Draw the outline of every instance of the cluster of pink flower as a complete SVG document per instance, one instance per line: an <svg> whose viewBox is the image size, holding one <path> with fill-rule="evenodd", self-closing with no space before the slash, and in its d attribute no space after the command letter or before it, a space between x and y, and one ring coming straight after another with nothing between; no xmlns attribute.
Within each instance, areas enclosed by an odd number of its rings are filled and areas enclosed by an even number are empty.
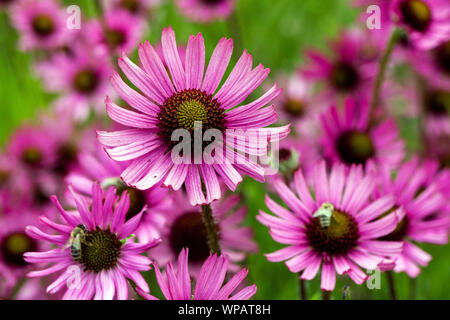
<svg viewBox="0 0 450 320"><path fill-rule="evenodd" d="M259 252L251 228L242 225L247 212L236 189L245 175L266 184L267 192L278 195L286 206L282 206L267 196L265 203L274 216L263 211L255 218L268 228L273 240L288 246L266 256L269 261L284 261L291 272L300 273L300 279L311 280L321 271L321 290L334 291L336 276L346 274L359 285L369 277L361 268L403 272L415 278L432 257L416 243L446 244L450 227L449 151L450 131L450 7L446 0L373 0L381 10L381 29L346 29L332 44L332 56L309 50L309 60L290 75L279 74L278 85L266 80L270 70L260 65L253 67L253 57L245 50L224 80L233 53L233 40L221 38L206 64L203 34L191 35L185 45L177 45L172 27L163 29L160 44L141 43L138 48L139 66L128 58L145 35L148 18L159 0L120 0L99 2L100 18L81 21L81 28L68 28L66 10L55 0L16 0L2 4L10 14L11 22L20 34L20 49L40 52L34 68L49 92L58 93L48 114L40 115L38 123L27 123L14 132L0 157L0 297L23 299L59 298L68 299L125 299L138 296L155 300L142 273L153 267L159 287L166 299L250 299L256 292L256 286L243 284L248 270L239 266L249 254ZM170 155L175 147L172 133L181 128L194 135L195 122L203 122L203 130L217 129L240 144L222 146L233 157L200 163L175 163ZM178 0L178 6L189 18L203 22L226 17L234 10L234 0ZM247 129L270 132L268 142L279 143L279 173L268 176L267 169L251 157L269 153L267 143L245 144ZM410 153L401 137L394 116L419 118L423 150ZM411 77L396 80L396 70L407 64ZM248 103L247 98L261 85L267 89L262 96ZM203 152L213 143L201 143ZM227 273L234 274L223 287ZM360 7L369 3L357 1ZM113 123L108 123L105 111Z"/></svg>

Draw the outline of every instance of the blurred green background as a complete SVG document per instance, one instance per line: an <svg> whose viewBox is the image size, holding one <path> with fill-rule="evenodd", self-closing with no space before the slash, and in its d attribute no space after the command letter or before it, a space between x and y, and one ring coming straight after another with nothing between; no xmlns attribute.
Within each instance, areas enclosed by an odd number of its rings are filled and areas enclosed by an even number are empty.
<svg viewBox="0 0 450 320"><path fill-rule="evenodd" d="M240 51L244 48L253 55L254 64L261 63L272 70L271 77L279 70L290 71L302 61L304 49L313 46L328 51L326 40L337 35L339 31L350 26L354 23L357 12L346 0L285 0L281 1L267 0L239 0L235 15L231 20L204 25L190 22L180 15L172 2L166 1L154 12L149 20L150 32L144 37L153 43L158 42L163 28L170 25L175 29L178 42L186 41L189 35L202 32L206 43L207 57L211 53L218 40L224 36L242 40ZM3 145L14 128L24 121L34 121L37 110L47 108L53 96L44 92L32 69L33 54L20 52L17 48L17 34L10 26L6 12L0 12L0 145ZM249 213L246 223L254 228L256 240L260 247L260 254L250 255L247 261L249 270L248 282L257 284L258 291L254 299L298 299L298 284L297 275L290 273L283 263L269 263L261 253L269 253L282 247L271 239L267 229L254 219L260 209L265 209L264 200L265 186L247 178L239 188L249 209ZM396 284L399 298L406 299L414 297L418 299L450 299L450 292L446 286L450 281L450 246L424 245L424 249L433 255L433 260L417 279L411 280L404 274L395 275ZM353 299L389 299L389 294L386 276L381 274L381 290L369 290L365 285L357 286L347 277L339 278L332 298L342 299L342 290L345 284L350 285ZM411 148L418 148L417 137L414 123L401 119L400 124L402 133ZM61 2L68 4L79 4L83 14L89 17L98 14L93 0L70 0ZM320 299L320 278L307 282L308 297L312 299ZM234 51L233 60L237 59L241 52ZM156 293L158 289L152 284L152 291ZM235 43L235 48L240 47L239 43ZM153 274L149 274L148 278L154 278Z"/></svg>

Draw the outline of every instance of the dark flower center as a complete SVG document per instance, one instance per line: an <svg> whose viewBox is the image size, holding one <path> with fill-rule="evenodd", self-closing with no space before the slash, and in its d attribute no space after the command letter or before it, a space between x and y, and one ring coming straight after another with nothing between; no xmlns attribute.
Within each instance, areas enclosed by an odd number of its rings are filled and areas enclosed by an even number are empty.
<svg viewBox="0 0 450 320"><path fill-rule="evenodd" d="M121 0L120 5L120 6L129 11L132 13L137 13L140 7L140 4L138 0Z"/></svg>
<svg viewBox="0 0 450 320"><path fill-rule="evenodd" d="M280 162L282 162L290 160L292 156L292 151L288 148L280 148L279 151L279 158Z"/></svg>
<svg viewBox="0 0 450 320"><path fill-rule="evenodd" d="M35 204L43 206L49 203L51 194L48 193L39 183L35 183L32 189L32 192L33 200Z"/></svg>
<svg viewBox="0 0 450 320"><path fill-rule="evenodd" d="M425 100L424 102L426 112L439 116L443 116L450 113L450 92L440 90L428 92L425 96Z"/></svg>
<svg viewBox="0 0 450 320"><path fill-rule="evenodd" d="M342 92L348 92L354 90L357 86L359 82L360 78L359 74L356 68L350 64L345 62L340 62L335 65L331 73L330 77L330 81L332 85L338 90Z"/></svg>
<svg viewBox="0 0 450 320"><path fill-rule="evenodd" d="M223 2L225 0L201 0L201 1L203 4L212 6L217 5Z"/></svg>
<svg viewBox="0 0 450 320"><path fill-rule="evenodd" d="M430 8L427 4L420 0L407 0L400 3L400 11L402 15L403 21L407 24L413 29L419 31L425 31L431 23L431 19L432 17Z"/></svg>
<svg viewBox="0 0 450 320"><path fill-rule="evenodd" d="M357 241L359 238L358 227L353 217L345 212L341 212L337 210L333 210L329 226L326 228L322 226L319 218L313 218L306 227L306 235L311 245L317 252L324 253L331 255L341 255L346 254L357 245Z"/></svg>
<svg viewBox="0 0 450 320"><path fill-rule="evenodd" d="M285 112L294 117L301 117L304 113L304 104L301 102L297 100L287 100L284 106Z"/></svg>
<svg viewBox="0 0 450 320"><path fill-rule="evenodd" d="M70 144L64 144L59 147L57 151L57 160L54 169L55 172L63 175L67 174L72 164L76 162L78 154L77 148L74 145Z"/></svg>
<svg viewBox="0 0 450 320"><path fill-rule="evenodd" d="M169 239L170 244L175 254L177 254L184 248L189 248L189 260L192 262L203 262L208 257L210 252L207 243L207 232L203 222L202 215L200 212L188 212L179 216L174 222L171 228Z"/></svg>
<svg viewBox="0 0 450 320"><path fill-rule="evenodd" d="M54 23L51 17L43 14L44 15L38 15L33 19L32 24L33 30L40 36L44 37L48 36L53 33L54 29Z"/></svg>
<svg viewBox="0 0 450 320"><path fill-rule="evenodd" d="M94 231L87 232L85 239L81 246L81 254L80 263L85 266L86 270L90 271L99 272L103 270L107 270L113 268L116 264L121 252L121 248L122 244L115 234L111 233L110 230L102 230L98 228Z"/></svg>
<svg viewBox="0 0 450 320"><path fill-rule="evenodd" d="M349 164L364 164L367 160L375 155L375 151L373 143L371 139L367 133L356 131L348 131L341 134L337 140L336 144L336 148L340 158L344 163Z"/></svg>
<svg viewBox="0 0 450 320"><path fill-rule="evenodd" d="M0 187L1 187L8 182L11 175L11 173L9 171L5 170L0 170Z"/></svg>
<svg viewBox="0 0 450 320"><path fill-rule="evenodd" d="M23 253L28 252L37 251L37 245L35 241L23 232L15 232L6 236L1 242L0 247L0 251L3 259L7 264L20 267L27 265L27 262L23 258Z"/></svg>
<svg viewBox="0 0 450 320"><path fill-rule="evenodd" d="M409 223L406 216L397 224L397 225L394 231L387 235L380 238L379 240L388 241L401 241L407 236L409 225Z"/></svg>
<svg viewBox="0 0 450 320"><path fill-rule="evenodd" d="M75 75L75 76L73 80L73 85L75 89L79 92L84 94L88 94L94 92L97 87L98 83L98 78L97 73L90 69L85 69L80 71Z"/></svg>
<svg viewBox="0 0 450 320"><path fill-rule="evenodd" d="M435 47L434 53L435 61L438 67L445 73L450 76L450 40L440 44L436 49Z"/></svg>
<svg viewBox="0 0 450 320"><path fill-rule="evenodd" d="M171 140L171 136L174 131L181 128L191 132L191 141L194 145L194 126L195 122L201 122L202 128L202 133L209 129L216 129L223 132L225 129L225 118L224 109L220 107L220 103L210 95L207 95L206 92L195 89L191 89L178 92L166 100L160 108L161 110L158 115L159 123L159 134L168 146L169 150L180 142ZM208 145L202 142L203 147Z"/></svg>
<svg viewBox="0 0 450 320"><path fill-rule="evenodd" d="M118 30L110 29L105 32L105 40L108 46L112 49L114 49L120 46L125 43L126 39L126 37L122 30Z"/></svg>
<svg viewBox="0 0 450 320"><path fill-rule="evenodd" d="M22 159L23 163L27 165L32 167L40 165L42 159L42 155L40 150L38 148L32 147L28 147L30 148L25 149L22 154Z"/></svg>
<svg viewBox="0 0 450 320"><path fill-rule="evenodd" d="M116 192L117 196L122 196L123 192L127 192L130 200L130 205L126 215L126 221L127 221L137 215L147 203L146 197L143 191L137 189L132 187L127 186L119 177L111 177L113 178L108 178L103 181L101 185L103 189L107 189L108 187L113 186L116 188Z"/></svg>

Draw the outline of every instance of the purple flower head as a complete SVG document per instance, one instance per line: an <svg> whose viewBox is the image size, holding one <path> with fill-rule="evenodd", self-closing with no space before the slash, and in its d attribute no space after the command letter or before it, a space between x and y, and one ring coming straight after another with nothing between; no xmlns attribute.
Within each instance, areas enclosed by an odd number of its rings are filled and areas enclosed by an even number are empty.
<svg viewBox="0 0 450 320"><path fill-rule="evenodd" d="M23 212L12 212L6 215L0 215L0 296L5 296L5 293L10 291L21 277L25 276L26 273L32 270L34 266L24 260L23 254L28 251L33 251L42 250L44 246L41 242L29 236L25 231L25 227L31 224L36 225L36 214L31 212L21 213Z"/></svg>
<svg viewBox="0 0 450 320"><path fill-rule="evenodd" d="M325 87L321 93L323 101L332 101L341 96L352 96L358 100L364 98L370 92L377 69L376 59L367 57L367 50L365 45L367 40L363 33L352 30L347 32L343 32L337 41L333 41L330 45L334 51L331 57L326 56L320 52L311 50L307 52L310 62L299 71L306 79L324 83Z"/></svg>
<svg viewBox="0 0 450 320"><path fill-rule="evenodd" d="M112 67L107 54L98 50L89 50L86 44L79 43L74 46L70 55L63 53L56 54L51 59L38 63L36 67L36 71L42 78L46 89L50 92L61 93L61 97L54 103L57 108L59 113L71 114L73 119L83 119L87 117L92 109L98 113L103 112L103 102L105 95L110 95L114 98L114 92L111 87L109 82L109 78L112 72Z"/></svg>
<svg viewBox="0 0 450 320"><path fill-rule="evenodd" d="M47 292L53 294L66 287L63 299L123 299L128 299L127 279L131 280L141 291L149 293L149 286L139 272L150 270L150 259L140 255L158 244L160 240L156 240L143 244L134 242L130 239L139 225L142 216L146 208L130 220L125 221L126 214L129 208L130 201L127 193L123 194L118 202L114 187L109 188L105 193L98 183L92 186L92 202L88 203L85 198L73 193L73 197L76 203L77 211L65 211L55 196L51 199L59 211L62 223L58 223L44 216L40 216L40 222L59 234L50 234L35 226L27 226L26 234L35 239L52 243L57 248L44 252L27 252L24 256L26 261L30 263L50 264L50 266L41 270L28 273L29 278L41 277L56 273L60 273L56 280L47 287Z"/></svg>
<svg viewBox="0 0 450 320"><path fill-rule="evenodd" d="M179 9L184 15L191 19L195 21L202 22L208 22L220 19L222 20L228 17L232 12L234 8L236 0L177 0L176 2Z"/></svg>
<svg viewBox="0 0 450 320"><path fill-rule="evenodd" d="M400 163L404 156L404 142L400 138L396 125L393 119L386 120L372 127L369 123L369 107L367 103L363 102L358 104L352 99L347 99L345 103L345 110L339 111L335 106L331 106L328 111L321 114L321 122L323 133L321 141L326 158L334 162L341 162L348 165L357 164L361 164L365 165L371 162L377 165L381 164L395 167Z"/></svg>
<svg viewBox="0 0 450 320"><path fill-rule="evenodd" d="M20 0L12 6L12 22L19 32L21 36L20 40L20 44L23 50L28 50L36 48L43 49L54 49L63 46L70 38L72 34L66 25L67 16L63 9L58 5L57 1L51 0Z"/></svg>
<svg viewBox="0 0 450 320"><path fill-rule="evenodd" d="M127 77L142 93L133 90L115 73L112 77L112 85L118 93L136 112L119 107L108 98L105 103L110 118L130 129L112 132L98 132L99 141L104 145L111 158L117 161L131 161L121 175L126 184L141 189L147 189L161 182L166 186L177 190L185 185L191 205L206 204L221 197L220 184L221 180L233 191L242 180L241 172L259 181L264 181L265 169L253 159L243 156L241 152L255 156L267 155L268 143L279 141L289 133L289 126L264 128L277 120L274 106L265 106L280 94L281 90L275 85L260 98L243 106L239 106L267 77L269 70L260 65L252 69L252 57L245 51L221 88L217 91L230 60L233 46L232 40L223 38L215 48L205 73L205 48L202 35L191 36L187 46L185 66L180 60L173 30L169 28L162 31L162 49L170 76L154 48L148 42L140 46L139 53L143 70L124 56L119 59L119 66ZM180 130L192 144L188 145L188 153L183 153L183 161L179 162L172 159L178 143L174 137ZM212 137L206 142L205 131L219 135L217 141ZM200 148L193 143L199 140L194 135L200 132L203 139ZM202 157L190 157L200 150ZM206 157L207 151L211 151L211 144L214 150ZM206 191L206 198L202 188L202 183Z"/></svg>
<svg viewBox="0 0 450 320"><path fill-rule="evenodd" d="M412 43L414 47L424 50L431 49L437 46L444 41L448 40L450 36L450 7L447 0L392 0L390 6L391 12L397 23L404 27L408 30L408 41Z"/></svg>
<svg viewBox="0 0 450 320"><path fill-rule="evenodd" d="M135 47L144 33L146 26L145 21L138 19L126 10L121 9L106 11L104 18L104 27L99 20L93 20L87 23L86 28L86 35L88 43L94 46L97 46L101 52L115 54L119 55L123 53L130 53Z"/></svg>
<svg viewBox="0 0 450 320"><path fill-rule="evenodd" d="M426 266L433 257L412 242L422 243L446 244L448 240L448 230L450 218L448 211L448 204L449 196L444 194L445 190L443 180L449 177L449 171L438 171L439 165L434 161L425 161L422 165L416 157L401 166L398 170L396 176L392 179L391 170L387 169L380 171L381 185L375 192L376 198L391 194L396 200L392 205L392 209L403 208L403 213L392 232L382 237L381 240L394 241L404 241L403 249L401 254L396 261L395 271L400 272L404 271L411 277L416 277L420 272L419 266Z"/></svg>
<svg viewBox="0 0 450 320"><path fill-rule="evenodd" d="M313 188L314 198L304 179L303 173L300 169L295 175L293 185L297 195L280 180L274 182L274 187L280 197L287 204L288 210L266 196L266 205L276 216L261 211L257 218L263 224L267 226L273 239L289 246L265 256L272 262L284 261L291 272L301 272L300 279L311 280L316 276L321 265L321 290L332 291L335 286L336 274L347 274L356 284L362 284L368 277L359 266L372 270L390 265L401 251L402 241L380 241L379 238L393 232L402 213L401 208L383 216L394 204L394 198L388 195L373 202L368 201L376 184L375 176L364 174L361 165L348 168L342 164L334 164L328 175L323 161L315 167Z"/></svg>

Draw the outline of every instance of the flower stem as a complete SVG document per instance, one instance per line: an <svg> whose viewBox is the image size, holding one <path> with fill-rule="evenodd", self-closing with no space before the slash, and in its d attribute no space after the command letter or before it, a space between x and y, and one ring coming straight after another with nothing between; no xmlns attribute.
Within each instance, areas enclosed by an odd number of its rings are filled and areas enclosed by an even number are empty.
<svg viewBox="0 0 450 320"><path fill-rule="evenodd" d="M417 279L415 278L410 278L409 282L409 300L414 300L416 299Z"/></svg>
<svg viewBox="0 0 450 320"><path fill-rule="evenodd" d="M307 294L306 289L305 280L299 278L299 299L302 300L307 300Z"/></svg>
<svg viewBox="0 0 450 320"><path fill-rule="evenodd" d="M220 256L221 252L217 227L214 219L212 210L210 204L205 204L207 205L202 205L203 220L207 233L208 240L208 244L209 248L212 253L216 253Z"/></svg>
<svg viewBox="0 0 450 320"><path fill-rule="evenodd" d="M15 285L12 289L8 299L11 300L15 300L16 297L25 283L26 283L27 279L26 277L23 277L17 281Z"/></svg>
<svg viewBox="0 0 450 320"><path fill-rule="evenodd" d="M230 34L230 36L233 40L235 51L236 52L240 55L243 51L243 42L240 24L239 20L236 13L236 8L229 16L226 21L227 26Z"/></svg>
<svg viewBox="0 0 450 320"><path fill-rule="evenodd" d="M95 0L95 5L99 16L103 16L103 7L101 1L102 0Z"/></svg>
<svg viewBox="0 0 450 320"><path fill-rule="evenodd" d="M322 290L322 300L330 300L331 296L331 291Z"/></svg>
<svg viewBox="0 0 450 320"><path fill-rule="evenodd" d="M394 48L397 42L399 41L401 33L404 32L400 29L397 28L393 30L388 43L384 52L381 58L373 90L372 94L372 98L369 111L369 118L371 123L375 122L374 121L374 112L379 103L380 97L380 93L382 85L388 64Z"/></svg>
<svg viewBox="0 0 450 320"><path fill-rule="evenodd" d="M387 271L386 273L388 281L390 294L391 298L391 300L397 300L397 295L395 285L394 277L392 271Z"/></svg>

